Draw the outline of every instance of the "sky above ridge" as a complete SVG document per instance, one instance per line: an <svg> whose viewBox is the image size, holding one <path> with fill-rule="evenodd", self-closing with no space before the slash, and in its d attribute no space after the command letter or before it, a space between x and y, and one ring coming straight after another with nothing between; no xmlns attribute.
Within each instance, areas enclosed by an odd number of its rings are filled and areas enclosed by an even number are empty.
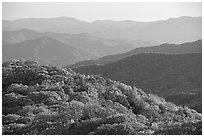
<svg viewBox="0 0 204 137"><path fill-rule="evenodd" d="M154 3L146 2L142 3L140 2L114 3L106 2L100 3L88 2L82 3L54 2L56 3L50 2L3 2L2 7L2 18L8 20L12 20L22 18L46 18L59 17L63 16L76 18L77 19L86 21L91 22L97 20L104 20L108 19L115 20L126 20L143 21L147 21L164 20L170 18L174 18L182 16L186 16L201 17L202 15L202 2L163 2L165 3L157 2L152 2Z"/></svg>

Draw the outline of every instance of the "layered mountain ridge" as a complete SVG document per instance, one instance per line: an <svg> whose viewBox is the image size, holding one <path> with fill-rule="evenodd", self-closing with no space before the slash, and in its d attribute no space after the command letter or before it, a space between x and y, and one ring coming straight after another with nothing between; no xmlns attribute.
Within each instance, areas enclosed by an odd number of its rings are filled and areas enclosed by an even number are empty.
<svg viewBox="0 0 204 137"><path fill-rule="evenodd" d="M69 33L76 34L83 33L87 33L92 34L95 36L106 38L116 39L120 38L124 39L135 40L139 39L149 41L154 41L160 44L165 42L170 43L180 43L188 41L194 41L202 38L202 17L181 17L158 21L152 22L147 22L125 21L109 21L105 20L92 22L93 23L86 22L72 18L66 17L59 17L57 18L47 18L20 19L11 21L3 20L3 30L15 30L25 28L30 29L41 32L46 32Z"/></svg>
<svg viewBox="0 0 204 137"><path fill-rule="evenodd" d="M88 34L69 34L53 33L49 32L41 33L27 29L20 29L22 30L12 31L3 31L2 35L3 41L3 53L4 59L13 57L13 53L7 52L9 51L4 51L4 49L13 48L18 48L19 50L26 51L23 49L24 42L28 45L26 50L32 50L27 48L34 43L38 43L39 39L41 38L48 37L55 40L55 44L61 47L64 47L63 51L66 51L70 46L76 51L70 54L76 54L80 53L80 58L74 57L77 58L71 61L68 59L65 63L56 61L51 63L51 64L60 65L64 65L71 64L84 60L96 59L102 56L116 54L125 52L135 48L135 47L142 46L149 46L153 44L154 43L142 41L132 41L121 39L105 39L92 36ZM43 53L46 55L50 52L54 52L52 51L57 49L53 48L55 47L51 48L47 49L47 53ZM27 58L27 56L23 54L17 55L17 57L20 56L23 58ZM38 57L38 61L41 63L45 63L43 59L39 58ZM29 58L36 60L36 58L34 58L30 57L35 53L31 53ZM59 54L53 54L53 56L60 58ZM68 56L66 53L62 52L63 56ZM71 49L71 51L67 51L67 53L68 53L72 51ZM8 45L12 45L13 46L8 46ZM50 63L51 62L46 62L46 63ZM67 49L66 47L65 45L67 45Z"/></svg>
<svg viewBox="0 0 204 137"><path fill-rule="evenodd" d="M104 56L98 59L94 60L89 60L78 62L74 64L67 66L71 68L81 67L79 66L96 65L102 65L110 63L135 55L142 53L157 53L174 54L178 54L195 53L202 53L202 40L198 40L191 42L187 42L180 44L171 44L165 43L160 45L147 47L142 47L136 48L127 52L119 54Z"/></svg>

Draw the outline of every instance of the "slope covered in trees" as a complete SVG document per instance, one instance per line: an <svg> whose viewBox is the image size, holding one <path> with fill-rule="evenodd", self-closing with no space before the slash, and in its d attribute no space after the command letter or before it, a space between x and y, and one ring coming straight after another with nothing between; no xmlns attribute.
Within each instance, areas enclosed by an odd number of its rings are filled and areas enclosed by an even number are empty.
<svg viewBox="0 0 204 137"><path fill-rule="evenodd" d="M2 130L4 135L12 134L13 135L17 134L34 135L39 134L43 135L54 134L70 135L77 134L88 135L117 134L119 135L124 134L202 134L202 116L194 110L187 107L182 107L174 105L173 103L167 102L162 98L152 94L147 94L142 90L135 87L132 87L119 82L104 78L97 75L87 75L87 76L76 73L71 70L67 70L52 66L40 65L36 62L23 60L15 60L8 62L4 62L2 65L2 119L3 128Z"/></svg>
<svg viewBox="0 0 204 137"><path fill-rule="evenodd" d="M120 81L133 86L140 88L149 93L153 93L158 95L164 97L169 100L180 105L187 105L195 109L200 112L202 112L202 95L201 97L202 91L202 53L184 54L157 54L150 53L146 54L141 54L132 56L119 61L104 65L98 66L99 65L86 66L73 69L77 72L84 74L100 74L105 77ZM186 99L187 98L190 100L186 101Z"/></svg>

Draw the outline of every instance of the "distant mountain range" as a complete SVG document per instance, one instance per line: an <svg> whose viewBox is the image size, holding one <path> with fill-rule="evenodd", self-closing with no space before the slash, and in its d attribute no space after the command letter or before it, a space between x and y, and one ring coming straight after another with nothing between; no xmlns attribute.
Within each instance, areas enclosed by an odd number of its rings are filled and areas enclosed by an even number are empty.
<svg viewBox="0 0 204 137"><path fill-rule="evenodd" d="M94 36L96 36L111 39L120 39L139 40L137 39L148 41L154 41L160 44L165 42L170 43L180 43L190 41L194 41L202 38L202 17L187 17L171 18L167 20L156 21L152 22L139 22L128 20L120 21L104 20L100 20L92 22L91 23L83 21L68 17L59 17L57 18L37 18L19 19L11 21L3 20L2 26L3 30L18 30L24 28L30 29L41 32L45 32L68 33L75 34L84 33L88 33Z"/></svg>
<svg viewBox="0 0 204 137"><path fill-rule="evenodd" d="M154 44L153 43L139 40L138 41L119 39L107 39L95 37L88 34L82 33L84 34L65 34L57 33L45 32L41 33L27 29L20 29L22 30L12 31L3 31L2 34L3 42L2 40L3 46L3 47L7 47L7 48L3 48L3 52L4 59L12 59L14 54L17 55L16 58L18 57L27 58L28 56L24 56L26 53L18 55L19 54L14 52L16 51L10 52L9 52L8 48L15 48L13 47L18 48L22 50L22 52L26 52L26 50L28 50L32 51L31 49L27 49L34 43L39 43L39 39L41 40L45 37L50 38L45 42L52 43L47 41L52 40L50 39L55 40L55 44L61 47L61 48L64 47L63 52L60 54L54 54L52 50L56 50L57 47L54 47L54 45L48 47L47 52L46 52L44 56L48 56L46 54L53 53L54 58L61 58L58 56L64 53L63 57L68 57L67 53L70 53L70 55L75 54L81 57L75 57L75 59L73 55L74 60L70 59L73 57L69 58L68 58L66 62L62 61L56 61L52 62L52 65L66 65L78 62L84 60L96 59L103 56L108 55L116 54L126 52L136 47L143 46L150 46ZM29 55L30 59L38 60L39 61L44 63L46 63L40 59L40 55L38 58L33 58L32 54ZM79 53L71 53L72 49L66 52L64 52L70 48L66 48L66 44L67 46L68 47L72 47L73 51L77 52ZM47 59L44 60L57 60L55 59L49 59L53 58L51 56ZM27 48L22 48L25 43L27 44ZM51 62L49 61L50 62L45 62L48 64ZM13 45L11 46L6 46L8 45ZM8 51L4 51L6 49ZM80 55L77 54L80 53Z"/></svg>
<svg viewBox="0 0 204 137"><path fill-rule="evenodd" d="M84 74L99 74L105 77L120 81L133 86L133 85L146 91L150 93L154 93L160 96L162 96L180 105L188 105L192 107L201 112L202 96L198 96L202 94L202 53L176 54L163 54L145 53L141 53L143 54L134 55L130 57L125 58L115 62L100 66L98 65L93 65L75 68L74 71ZM177 98L171 98L178 93L180 97L179 100L185 100L185 98L190 98L192 101L179 102ZM196 96L198 98L192 98Z"/></svg>
<svg viewBox="0 0 204 137"><path fill-rule="evenodd" d="M196 48L200 51L200 47L189 47L183 48L181 44L177 49L177 45L162 44L162 48L158 47L151 48L151 46L158 45L162 43L179 43L197 40L197 39L201 39L201 28L202 24L201 17L182 17L159 21L151 22L139 22L127 20L123 21L101 20L95 21L91 23L67 17L59 17L57 18L40 18L18 19L11 21L3 20L2 25L3 33L2 31L3 56L3 60L13 59L14 55L17 57L27 58L37 60L41 63L56 65L68 65L75 64L74 66L88 65L93 64L106 64L136 54L146 52L159 52L170 53L181 52L190 53ZM63 52L60 54L52 51L57 49L53 44L47 48L47 52L42 55L34 56L33 48L29 45L42 42L44 38L48 38L45 43L54 40L54 43L60 47ZM28 50L33 52L30 52L29 56L23 56L27 53L17 55L24 52L16 52L21 50L25 52ZM59 60L62 57L68 57L67 53L74 56L67 59ZM27 48L21 48L25 46L25 42L27 44ZM73 49L66 52L64 52L71 48ZM51 56L47 54L52 53L54 54ZM40 58L44 55L43 59ZM12 50L8 49L12 47ZM32 49L28 49L29 46ZM15 48L20 50L14 50ZM79 62L84 61L86 62Z"/></svg>
<svg viewBox="0 0 204 137"><path fill-rule="evenodd" d="M72 65L67 66L73 68L77 67L91 65L102 65L117 61L121 59L123 59L131 56L134 55L142 53L159 53L176 54L194 53L201 53L202 51L202 40L198 40L193 42L188 42L180 44L169 44L165 43L157 46L146 47L142 47L136 48L128 52L120 54L105 56L100 58L96 60L88 60L79 62Z"/></svg>

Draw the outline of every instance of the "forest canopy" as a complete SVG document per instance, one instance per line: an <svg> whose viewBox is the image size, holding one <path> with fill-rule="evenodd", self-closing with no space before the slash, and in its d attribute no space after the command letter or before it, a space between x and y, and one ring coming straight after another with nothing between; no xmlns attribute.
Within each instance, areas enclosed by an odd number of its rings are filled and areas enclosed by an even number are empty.
<svg viewBox="0 0 204 137"><path fill-rule="evenodd" d="M202 115L194 110L187 107L176 106L175 104L166 101L162 98L156 95L151 94L147 94L142 90L108 78L104 78L98 75L83 75L75 72L70 69L68 70L58 67L46 65L40 65L37 61L19 60L14 60L2 63L2 117L2 131L4 135L88 135L101 135L105 134L112 135L119 135L162 134L202 134Z"/></svg>

